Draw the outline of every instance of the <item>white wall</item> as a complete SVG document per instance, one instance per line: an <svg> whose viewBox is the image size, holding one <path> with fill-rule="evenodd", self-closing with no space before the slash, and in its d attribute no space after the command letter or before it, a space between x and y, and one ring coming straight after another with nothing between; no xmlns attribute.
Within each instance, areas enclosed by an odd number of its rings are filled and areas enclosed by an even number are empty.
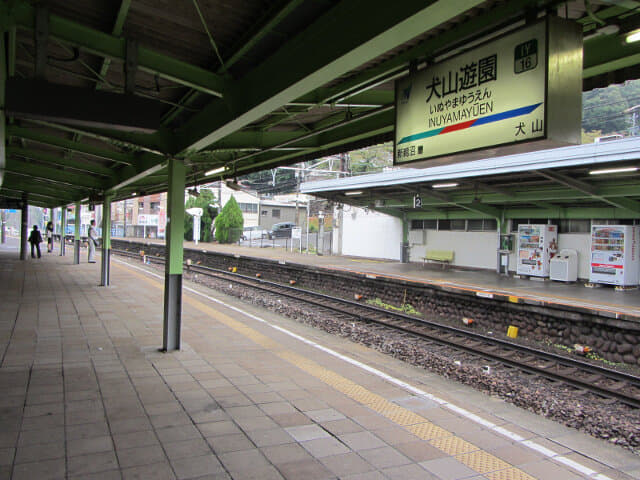
<svg viewBox="0 0 640 480"><path fill-rule="evenodd" d="M342 234L342 255L400 260L400 245L402 241L402 223L399 219L376 212L345 206L341 228L334 229L333 247L337 255L338 240L336 236ZM410 231L410 262L422 262L427 250L454 250L454 265L485 269L495 271L497 259L497 231L472 232L425 230L424 238L418 231ZM578 253L578 278L588 280L590 269L590 233L558 234L559 249L575 249ZM510 255L509 266L512 273L516 271L516 252ZM425 243L421 245L421 238L427 239ZM514 238L514 248L518 239Z"/></svg>
<svg viewBox="0 0 640 480"><path fill-rule="evenodd" d="M446 231L426 230L426 245L411 244L410 262L422 262L427 250L454 250L454 258L453 265L490 269L495 270L497 259L497 232L478 232Z"/></svg>
<svg viewBox="0 0 640 480"><path fill-rule="evenodd" d="M402 240L402 222L397 218L373 211L366 212L362 209L346 206L342 218L342 255L396 260L400 261L400 247ZM333 246L339 244L334 237Z"/></svg>

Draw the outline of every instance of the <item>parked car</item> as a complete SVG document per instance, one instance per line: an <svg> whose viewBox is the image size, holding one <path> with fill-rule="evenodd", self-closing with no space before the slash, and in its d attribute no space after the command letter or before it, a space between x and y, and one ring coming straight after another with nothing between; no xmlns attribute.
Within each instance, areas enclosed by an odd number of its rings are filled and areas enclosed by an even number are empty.
<svg viewBox="0 0 640 480"><path fill-rule="evenodd" d="M274 224L269 234L269 239L278 238L291 238L292 229L296 226L294 222L282 222L280 223Z"/></svg>
<svg viewBox="0 0 640 480"><path fill-rule="evenodd" d="M267 238L269 234L266 230L259 226L250 226L244 228L241 236L241 240L254 240L258 239Z"/></svg>

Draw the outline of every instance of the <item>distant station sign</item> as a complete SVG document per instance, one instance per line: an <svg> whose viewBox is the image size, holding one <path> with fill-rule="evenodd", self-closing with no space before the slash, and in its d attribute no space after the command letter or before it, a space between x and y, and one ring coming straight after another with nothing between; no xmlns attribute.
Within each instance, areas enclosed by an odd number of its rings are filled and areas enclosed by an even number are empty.
<svg viewBox="0 0 640 480"><path fill-rule="evenodd" d="M156 214L138 214L138 225L147 226L157 226L158 224L158 215Z"/></svg>
<svg viewBox="0 0 640 480"><path fill-rule="evenodd" d="M515 145L543 139L552 139L558 144L579 143L580 136L582 49L581 40L572 23L551 18L503 36L429 67L396 82L396 118L395 163L399 164L490 148L501 145Z"/></svg>

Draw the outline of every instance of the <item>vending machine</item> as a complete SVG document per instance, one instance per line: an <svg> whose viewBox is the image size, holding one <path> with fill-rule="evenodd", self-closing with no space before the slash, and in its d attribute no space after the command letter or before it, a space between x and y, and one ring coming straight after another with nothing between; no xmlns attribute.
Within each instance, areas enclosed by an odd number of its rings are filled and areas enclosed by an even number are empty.
<svg viewBox="0 0 640 480"><path fill-rule="evenodd" d="M639 259L638 250L638 227L629 225L593 225L591 229L591 257L590 282L609 284L619 286L632 286L638 284Z"/></svg>
<svg viewBox="0 0 640 480"><path fill-rule="evenodd" d="M545 277L549 276L549 267L550 259L557 253L557 226L545 224L528 224L518 226L518 241L517 274L522 275Z"/></svg>

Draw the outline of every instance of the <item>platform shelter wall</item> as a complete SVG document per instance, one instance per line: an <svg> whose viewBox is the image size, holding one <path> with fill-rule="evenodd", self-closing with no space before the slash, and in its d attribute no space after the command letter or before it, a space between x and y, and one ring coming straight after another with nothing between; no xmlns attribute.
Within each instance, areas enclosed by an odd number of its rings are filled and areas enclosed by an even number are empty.
<svg viewBox="0 0 640 480"><path fill-rule="evenodd" d="M497 236L496 232L474 232L452 231L441 231L426 229L426 243L422 245L412 244L410 254L410 261L417 262L422 262L427 250L443 250L454 251L453 265L487 269L495 269L496 259Z"/></svg>
<svg viewBox="0 0 640 480"><path fill-rule="evenodd" d="M342 218L342 254L348 256L355 256L395 260L400 260L400 247L402 240L402 223L400 219L374 211L367 211L359 208L345 206ZM334 241L334 246L339 243Z"/></svg>
<svg viewBox="0 0 640 480"><path fill-rule="evenodd" d="M400 219L377 212L347 206L343 212L342 229L338 228L333 231L335 236L342 235L342 255L396 260L400 261L400 244L402 240L402 223ZM454 250L453 266L494 270L496 266L497 231L458 231L426 229L423 236L410 234L410 262L422 262L427 250ZM559 233L558 238L559 249L575 249L578 253L578 279L588 279L590 268L590 233ZM510 271L515 273L517 257L515 250L509 257ZM338 239L334 238L333 245L338 245ZM416 242L417 237L421 237L423 242Z"/></svg>

